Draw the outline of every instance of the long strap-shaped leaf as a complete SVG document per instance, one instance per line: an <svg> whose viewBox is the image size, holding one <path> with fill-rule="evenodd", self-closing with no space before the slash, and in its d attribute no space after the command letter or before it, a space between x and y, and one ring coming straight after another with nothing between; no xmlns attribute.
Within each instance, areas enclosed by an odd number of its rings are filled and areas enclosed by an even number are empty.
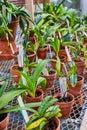
<svg viewBox="0 0 87 130"><path fill-rule="evenodd" d="M41 118L29 125L27 129L25 130L31 130L38 127L41 123L42 121L46 121L46 118L43 117Z"/></svg>
<svg viewBox="0 0 87 130"><path fill-rule="evenodd" d="M35 70L32 81L34 84L36 83L38 79L40 74L41 74L42 70L47 62L51 61L49 60L43 60L42 62L41 60L41 64L40 62Z"/></svg>
<svg viewBox="0 0 87 130"><path fill-rule="evenodd" d="M39 106L38 113L41 115L43 115L48 108L52 105L53 105L56 100L57 99L52 99L52 97L51 96L47 96L42 102L40 108Z"/></svg>
<svg viewBox="0 0 87 130"><path fill-rule="evenodd" d="M0 89L0 98L2 96L6 88L7 84L7 82L4 82Z"/></svg>
<svg viewBox="0 0 87 130"><path fill-rule="evenodd" d="M19 89L10 91L0 97L0 109L4 107L15 97L26 91L26 89L24 87L23 89Z"/></svg>

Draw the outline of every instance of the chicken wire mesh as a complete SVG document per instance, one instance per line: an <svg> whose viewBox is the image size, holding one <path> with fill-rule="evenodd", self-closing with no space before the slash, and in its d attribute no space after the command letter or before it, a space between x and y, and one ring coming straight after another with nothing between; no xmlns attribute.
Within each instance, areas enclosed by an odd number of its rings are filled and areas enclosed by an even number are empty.
<svg viewBox="0 0 87 130"><path fill-rule="evenodd" d="M80 96L76 97L75 100L76 101L73 107L71 114L69 118L65 119L60 118L61 124L60 130L79 130L80 128L81 123L84 116L85 111L87 107L87 84L85 79L85 83L84 83L82 91ZM25 123L23 118L20 112L12 112L11 114L10 112L10 117L9 124L7 130L24 130L24 123ZM13 63L14 65L14 60L9 60L11 61L0 61L0 75L6 77L10 76L10 67ZM55 93L60 92L59 84L58 81L55 81L55 83L53 87L51 88L53 89L50 89L44 92L44 96L50 95L54 95ZM11 101L7 106L7 107L10 106L17 104L17 101L15 97L14 100ZM10 78L7 89L8 90L11 85L13 81L12 78ZM82 101L78 104L77 105L77 101L81 100L82 97ZM30 115L29 111L28 114Z"/></svg>

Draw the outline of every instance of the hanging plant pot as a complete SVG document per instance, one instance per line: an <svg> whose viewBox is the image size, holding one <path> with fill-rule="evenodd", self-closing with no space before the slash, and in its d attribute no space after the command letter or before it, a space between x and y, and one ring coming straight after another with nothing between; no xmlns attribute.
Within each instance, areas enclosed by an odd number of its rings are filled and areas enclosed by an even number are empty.
<svg viewBox="0 0 87 130"><path fill-rule="evenodd" d="M38 102L42 101L44 92L43 91L42 89L38 88L36 88L36 92L35 97L30 97L30 96L25 94L24 97L24 101L27 103Z"/></svg>
<svg viewBox="0 0 87 130"><path fill-rule="evenodd" d="M9 121L9 114L5 113L7 114L1 114L0 117L0 130L7 130L7 128Z"/></svg>
<svg viewBox="0 0 87 130"><path fill-rule="evenodd" d="M63 99L62 97L61 99L61 93L57 93L54 95L55 96L53 97L58 99L56 103L55 101L55 104L58 105L61 111L62 117L64 118L68 118L70 115L74 102L74 96L72 94L68 93L67 92L67 97Z"/></svg>
<svg viewBox="0 0 87 130"><path fill-rule="evenodd" d="M46 46L43 48L39 48L37 51L37 55L38 59L44 59L42 60L46 59L46 56L48 51L48 47Z"/></svg>
<svg viewBox="0 0 87 130"><path fill-rule="evenodd" d="M20 79L20 75L18 71L17 70L21 71L22 70L24 69L22 68L21 68L17 65L19 64L16 64L10 67L10 73L12 74L14 82L17 84L18 84Z"/></svg>
<svg viewBox="0 0 87 130"><path fill-rule="evenodd" d="M81 94L82 86L84 82L84 77L79 75L77 77L77 82L75 86L73 88L69 80L67 81L69 88L69 92L75 96L73 97L75 97Z"/></svg>
<svg viewBox="0 0 87 130"><path fill-rule="evenodd" d="M27 49L26 54L29 60L29 64L30 63L34 62L35 56L36 55L34 51L28 50Z"/></svg>
<svg viewBox="0 0 87 130"><path fill-rule="evenodd" d="M13 59L12 52L10 46L8 46L8 42L6 41L0 41L0 52L1 52L0 56L0 60L9 60ZM15 52L17 50L15 42L11 42L12 46Z"/></svg>
<svg viewBox="0 0 87 130"><path fill-rule="evenodd" d="M17 28L18 28L19 18L17 19L13 18L11 23L9 25L8 23L8 28L13 31L11 32L13 36L12 38L10 35L8 35L9 39L9 41L14 41L16 36ZM4 35L1 37L1 41L7 41L6 37Z"/></svg>
<svg viewBox="0 0 87 130"><path fill-rule="evenodd" d="M45 78L46 78L46 83L47 81L46 86L46 90L51 89L54 84L56 77L56 71L53 71L53 70L49 72L49 75L45 76L47 75L40 75Z"/></svg>

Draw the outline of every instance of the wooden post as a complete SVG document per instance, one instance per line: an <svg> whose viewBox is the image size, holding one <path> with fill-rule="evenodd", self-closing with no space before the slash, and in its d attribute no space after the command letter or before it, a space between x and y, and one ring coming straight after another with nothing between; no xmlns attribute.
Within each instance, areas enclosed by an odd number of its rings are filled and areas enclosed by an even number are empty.
<svg viewBox="0 0 87 130"><path fill-rule="evenodd" d="M25 0L26 8L29 12L32 18L33 20L34 18L34 9L33 0ZM32 26L31 22L30 24L30 28Z"/></svg>

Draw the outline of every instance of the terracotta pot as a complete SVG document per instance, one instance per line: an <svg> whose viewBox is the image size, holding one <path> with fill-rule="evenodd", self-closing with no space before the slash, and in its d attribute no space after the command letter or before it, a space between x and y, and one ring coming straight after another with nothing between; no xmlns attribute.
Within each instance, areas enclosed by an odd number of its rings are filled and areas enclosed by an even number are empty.
<svg viewBox="0 0 87 130"><path fill-rule="evenodd" d="M29 60L29 63L32 63L34 61L35 57L35 55L36 55L34 51L28 50L27 49L26 53Z"/></svg>
<svg viewBox="0 0 87 130"><path fill-rule="evenodd" d="M74 102L74 96L72 94L68 93L67 92L67 96L71 98L72 100L69 102L55 102L56 105L58 105L61 111L62 117L64 118L68 118L70 116L71 112ZM56 98L61 97L61 93L56 93L54 96L54 98Z"/></svg>
<svg viewBox="0 0 87 130"><path fill-rule="evenodd" d="M56 69L56 61L51 60L53 61L51 61L52 67L54 69ZM66 62L66 57L64 56L63 55L60 59L61 62L64 62ZM61 67L60 69L62 72L63 68L64 68L62 63L61 63ZM55 58L54 57L54 59L55 59Z"/></svg>
<svg viewBox="0 0 87 130"><path fill-rule="evenodd" d="M59 57L60 57L64 56L65 58L64 62L67 62L68 60L68 59L65 49L60 49L59 53Z"/></svg>
<svg viewBox="0 0 87 130"><path fill-rule="evenodd" d="M29 36L29 41L31 41L34 45L36 42L36 37L34 36L30 37Z"/></svg>
<svg viewBox="0 0 87 130"><path fill-rule="evenodd" d="M43 91L42 89L38 88L36 88L36 92L39 92L41 94L37 97L31 97L25 94L24 97L24 101L27 103L38 102L42 101L44 92Z"/></svg>
<svg viewBox="0 0 87 130"><path fill-rule="evenodd" d="M56 117L54 117L50 120L52 120L56 123L57 127L58 128L52 130L60 130L60 120ZM48 124L47 124L44 130L48 130Z"/></svg>
<svg viewBox="0 0 87 130"><path fill-rule="evenodd" d="M19 54L18 50L13 54L12 55L12 56L15 62L15 64L18 64L18 52Z"/></svg>
<svg viewBox="0 0 87 130"><path fill-rule="evenodd" d="M18 64L18 59L17 54L12 54L12 56L15 62L15 64Z"/></svg>
<svg viewBox="0 0 87 130"><path fill-rule="evenodd" d="M46 59L46 56L48 51L48 47L47 46L43 48L39 48L37 51L38 60L39 59L44 59L42 60Z"/></svg>
<svg viewBox="0 0 87 130"><path fill-rule="evenodd" d="M47 81L46 85L46 89L50 89L54 84L56 77L56 71L51 71L51 72L48 76L42 75L42 77L46 78L46 83Z"/></svg>
<svg viewBox="0 0 87 130"><path fill-rule="evenodd" d="M86 94L85 92L81 92L76 98L75 96L75 105L79 104L77 105L82 106L85 100Z"/></svg>
<svg viewBox="0 0 87 130"><path fill-rule="evenodd" d="M11 60L13 58L11 49L10 48L8 45L8 42L2 41L0 41L0 52L2 52L0 55L0 60ZM15 42L11 42L12 46L15 52L17 50Z"/></svg>
<svg viewBox="0 0 87 130"><path fill-rule="evenodd" d="M50 120L56 121L55 122L57 126L57 128L52 130L60 130L60 119L59 121L58 117L54 117ZM33 114L29 116L29 120L30 119L32 118L34 114ZM45 126L44 130L48 130L47 127L48 129L48 125L46 125L46 128ZM26 130L26 124L24 124L24 126L25 130Z"/></svg>
<svg viewBox="0 0 87 130"><path fill-rule="evenodd" d="M83 42L86 46L87 48L87 37L85 37Z"/></svg>
<svg viewBox="0 0 87 130"><path fill-rule="evenodd" d="M8 23L8 28L13 31L11 32L13 36L12 38L8 33L9 39L9 41L14 41L15 39L18 26L19 21L19 17L18 20L14 19L12 19L12 21L9 25ZM3 37L2 35L1 40L2 41L7 41L7 40L4 35Z"/></svg>
<svg viewBox="0 0 87 130"><path fill-rule="evenodd" d="M84 60L82 61L75 61L75 64L77 68L76 73L79 75L83 75L84 74L85 64L86 66L86 61Z"/></svg>
<svg viewBox="0 0 87 130"><path fill-rule="evenodd" d="M84 77L79 75L78 74L78 78L76 78L80 80L77 80L76 86L74 87L73 88L69 80L67 81L69 88L69 92L75 96L73 97L75 97L81 94L82 86L84 82Z"/></svg>
<svg viewBox="0 0 87 130"><path fill-rule="evenodd" d="M4 113L5 117L1 122L0 120L0 130L7 130L7 128L9 121L9 114L5 114Z"/></svg>
<svg viewBox="0 0 87 130"><path fill-rule="evenodd" d="M12 75L15 83L18 84L20 79L20 75L18 71L16 70L19 70L18 64L16 64L10 67L10 72Z"/></svg>

